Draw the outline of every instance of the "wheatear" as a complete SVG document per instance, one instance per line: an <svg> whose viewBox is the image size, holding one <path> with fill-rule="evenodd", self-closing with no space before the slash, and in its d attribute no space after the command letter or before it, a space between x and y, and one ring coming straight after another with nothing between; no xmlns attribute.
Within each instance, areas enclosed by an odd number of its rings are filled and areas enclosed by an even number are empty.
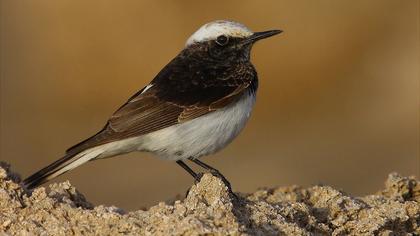
<svg viewBox="0 0 420 236"><path fill-rule="evenodd" d="M191 161L223 179L228 184L227 180L215 169L200 161L199 158L219 151L232 141L240 132L249 118L255 102L258 84L257 73L250 61L250 52L253 45L256 41L281 33L280 29L254 33L242 24L230 21L221 20L208 23L197 30L187 41L185 47L169 64L165 66L149 84L134 95L112 115L102 130L91 137L67 150L65 156L30 176L23 182L26 187L33 188L82 164L90 161L136 151L151 152L164 159L172 160L188 171L197 181L201 175L196 173L184 163L185 159Z"/></svg>

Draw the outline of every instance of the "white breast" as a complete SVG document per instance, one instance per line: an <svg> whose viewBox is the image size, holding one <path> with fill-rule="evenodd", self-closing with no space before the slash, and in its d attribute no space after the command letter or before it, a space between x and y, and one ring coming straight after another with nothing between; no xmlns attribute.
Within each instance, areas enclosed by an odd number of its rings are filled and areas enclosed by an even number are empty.
<svg viewBox="0 0 420 236"><path fill-rule="evenodd" d="M180 160L190 158L197 158L217 152L228 144L238 135L245 125L250 116L256 98L254 93L249 92L245 94L236 102L224 108L184 123L165 128L139 137L135 137L106 144L87 150L86 153L99 152L94 158L104 158L134 151L144 151L151 152L164 159L175 160Z"/></svg>
<svg viewBox="0 0 420 236"><path fill-rule="evenodd" d="M250 116L255 100L255 93L248 93L234 104L217 111L208 114L185 123L166 128L146 135L139 140L139 150L152 152L163 158L174 160L185 159L190 157L197 158L211 154L223 148L233 140L238 135L245 125Z"/></svg>
<svg viewBox="0 0 420 236"><path fill-rule="evenodd" d="M175 160L180 160L190 158L198 158L215 152L221 149L231 142L240 132L249 118L255 101L255 93L246 93L238 101L224 108L184 123L176 125L144 135L139 137L135 137L109 143L88 149L77 154L75 161L69 164L52 175L50 178L57 176L86 162L94 159L105 158L134 151L148 151L156 154L164 159Z"/></svg>

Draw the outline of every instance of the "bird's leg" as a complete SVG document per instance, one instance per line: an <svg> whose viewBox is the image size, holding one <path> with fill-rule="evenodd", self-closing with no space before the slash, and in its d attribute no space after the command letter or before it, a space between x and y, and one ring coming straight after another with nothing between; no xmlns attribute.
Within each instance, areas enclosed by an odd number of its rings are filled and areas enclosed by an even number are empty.
<svg viewBox="0 0 420 236"><path fill-rule="evenodd" d="M232 192L231 185L227 179L216 169L197 159L194 159L190 158L189 160L200 166L205 169L209 171L212 175L217 177L221 179L226 186L227 186L230 191L231 192Z"/></svg>
<svg viewBox="0 0 420 236"><path fill-rule="evenodd" d="M195 180L200 177L199 176L199 175L192 170L189 166L182 161L180 160L179 160L175 162L179 165L191 175L192 175ZM198 179L198 181L200 180Z"/></svg>
<svg viewBox="0 0 420 236"><path fill-rule="evenodd" d="M180 160L179 160L175 162L179 165L190 174L194 178L196 182L199 182L202 176L201 174L198 174L193 171L189 166L182 161ZM189 193L190 189L188 189L185 195L185 197L187 197Z"/></svg>

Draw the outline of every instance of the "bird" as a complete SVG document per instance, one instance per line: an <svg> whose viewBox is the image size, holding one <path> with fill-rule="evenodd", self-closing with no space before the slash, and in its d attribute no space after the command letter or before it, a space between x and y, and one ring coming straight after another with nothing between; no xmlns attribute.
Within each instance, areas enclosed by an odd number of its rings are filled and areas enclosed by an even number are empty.
<svg viewBox="0 0 420 236"><path fill-rule="evenodd" d="M223 180L231 188L226 178L216 169L201 161L200 158L214 153L224 148L238 135L248 121L255 103L258 84L257 72L251 61L251 50L255 42L281 33L281 30L254 32L241 23L229 20L216 20L202 26L189 37L184 47L154 78L150 83L131 97L118 109L113 114L99 132L83 141L69 148L63 157L24 179L22 184L28 189L32 189L87 162L133 152L150 152L163 159L174 161L191 175L198 182L203 174L195 172L186 162L190 161Z"/></svg>

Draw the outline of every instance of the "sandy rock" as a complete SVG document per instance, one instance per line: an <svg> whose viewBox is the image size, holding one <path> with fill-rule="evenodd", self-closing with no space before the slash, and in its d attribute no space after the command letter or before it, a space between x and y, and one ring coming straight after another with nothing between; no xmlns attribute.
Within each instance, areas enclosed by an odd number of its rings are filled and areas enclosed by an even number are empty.
<svg viewBox="0 0 420 236"><path fill-rule="evenodd" d="M117 207L94 206L68 182L50 185L49 191L42 187L36 189L31 193L21 187L19 176L11 171L7 164L3 163L0 166L0 235L150 235L201 235L205 234L220 235L420 235L420 183L412 177L406 178L394 173L390 174L383 190L376 194L360 198L355 198L328 186L317 186L306 188L294 186L260 190L251 194L236 193L236 197L229 193L228 188L218 178L206 173L198 184L193 185L185 199L169 203L162 202L145 211L141 210L126 213Z"/></svg>

